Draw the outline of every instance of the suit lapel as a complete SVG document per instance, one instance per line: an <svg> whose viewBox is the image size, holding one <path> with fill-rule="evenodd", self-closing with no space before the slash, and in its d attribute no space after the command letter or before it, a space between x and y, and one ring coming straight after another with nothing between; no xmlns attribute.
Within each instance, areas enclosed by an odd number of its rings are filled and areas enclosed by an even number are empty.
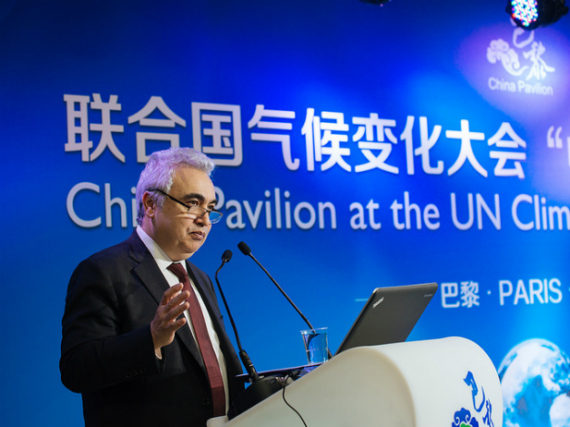
<svg viewBox="0 0 570 427"><path fill-rule="evenodd" d="M136 263L133 269L134 274L137 275L140 280L157 303L157 308L160 303L163 294L169 287L168 283L160 270L151 254L148 250L135 231L128 240L130 247L130 254ZM177 331L176 335L191 354L199 365L205 370L202 358L196 343L188 326L184 326Z"/></svg>
<svg viewBox="0 0 570 427"><path fill-rule="evenodd" d="M233 348L233 346L224 328L222 317L217 305L215 293L208 283L198 280L198 275L193 264L186 262L187 270L190 277L199 291L203 301L207 308L213 323L217 335L220 342L220 345L226 361L226 368L228 369L228 373L235 375L241 372L241 365Z"/></svg>
<svg viewBox="0 0 570 427"><path fill-rule="evenodd" d="M207 308L212 319L216 319L221 315L217 309L217 304L212 301L215 296L209 286L202 281L198 280L198 276L196 273L195 268L192 263L186 262L186 267L189 275L199 292L201 297ZM218 323L217 321L213 323Z"/></svg>

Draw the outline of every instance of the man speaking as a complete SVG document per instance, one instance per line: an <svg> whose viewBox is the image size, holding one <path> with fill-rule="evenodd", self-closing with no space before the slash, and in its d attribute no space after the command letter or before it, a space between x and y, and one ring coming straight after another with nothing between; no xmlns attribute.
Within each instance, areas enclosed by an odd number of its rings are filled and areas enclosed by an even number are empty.
<svg viewBox="0 0 570 427"><path fill-rule="evenodd" d="M150 426L154 427L205 426L208 418L226 415L232 397L239 392L240 384L233 379L241 372L241 366L225 330L211 281L205 273L187 261L204 243L213 224L221 220L221 213L215 210L216 198L210 175L214 167L213 162L203 154L189 148L174 148L153 153L140 176L136 192L139 225L126 241L93 255L79 264L70 279L62 323L63 331L60 365L62 383L71 390L82 393L85 426Z"/></svg>

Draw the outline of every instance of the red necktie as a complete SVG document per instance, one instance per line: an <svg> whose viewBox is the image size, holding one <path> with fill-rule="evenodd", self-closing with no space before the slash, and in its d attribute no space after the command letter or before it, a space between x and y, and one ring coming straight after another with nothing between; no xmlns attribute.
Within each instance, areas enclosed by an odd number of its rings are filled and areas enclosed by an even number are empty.
<svg viewBox="0 0 570 427"><path fill-rule="evenodd" d="M200 305L195 292L190 284L189 277L184 267L179 263L173 263L167 268L175 274L183 285L183 291L189 291L190 295L188 299L190 316L200 351L206 368L211 390L214 416L222 416L226 414L225 393L222 375L216 355L211 342Z"/></svg>

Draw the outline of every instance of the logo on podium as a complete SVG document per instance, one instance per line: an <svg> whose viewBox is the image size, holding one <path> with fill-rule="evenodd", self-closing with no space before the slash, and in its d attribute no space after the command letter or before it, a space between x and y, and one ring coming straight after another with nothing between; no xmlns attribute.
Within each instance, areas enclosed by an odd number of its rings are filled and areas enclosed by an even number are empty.
<svg viewBox="0 0 570 427"><path fill-rule="evenodd" d="M465 378L463 380L467 387L471 388L472 401L469 409L463 407L454 413L451 427L476 427L483 426L494 427L494 424L492 420L492 404L490 399L486 398L485 393L483 388L479 388L472 371L468 371ZM478 416L481 421L478 420Z"/></svg>

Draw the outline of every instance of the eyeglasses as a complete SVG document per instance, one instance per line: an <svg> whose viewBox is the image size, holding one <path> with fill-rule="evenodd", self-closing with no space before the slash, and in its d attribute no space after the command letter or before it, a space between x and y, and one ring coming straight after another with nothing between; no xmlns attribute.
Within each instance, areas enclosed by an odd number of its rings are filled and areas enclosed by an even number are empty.
<svg viewBox="0 0 570 427"><path fill-rule="evenodd" d="M152 188L147 191L154 191L160 193L175 202L181 205L187 209L187 214L193 215L197 218L200 218L207 214L209 221L213 224L218 223L221 219L223 215L220 211L213 209L207 209L200 206L196 202L192 202L189 204L183 202L160 189Z"/></svg>

